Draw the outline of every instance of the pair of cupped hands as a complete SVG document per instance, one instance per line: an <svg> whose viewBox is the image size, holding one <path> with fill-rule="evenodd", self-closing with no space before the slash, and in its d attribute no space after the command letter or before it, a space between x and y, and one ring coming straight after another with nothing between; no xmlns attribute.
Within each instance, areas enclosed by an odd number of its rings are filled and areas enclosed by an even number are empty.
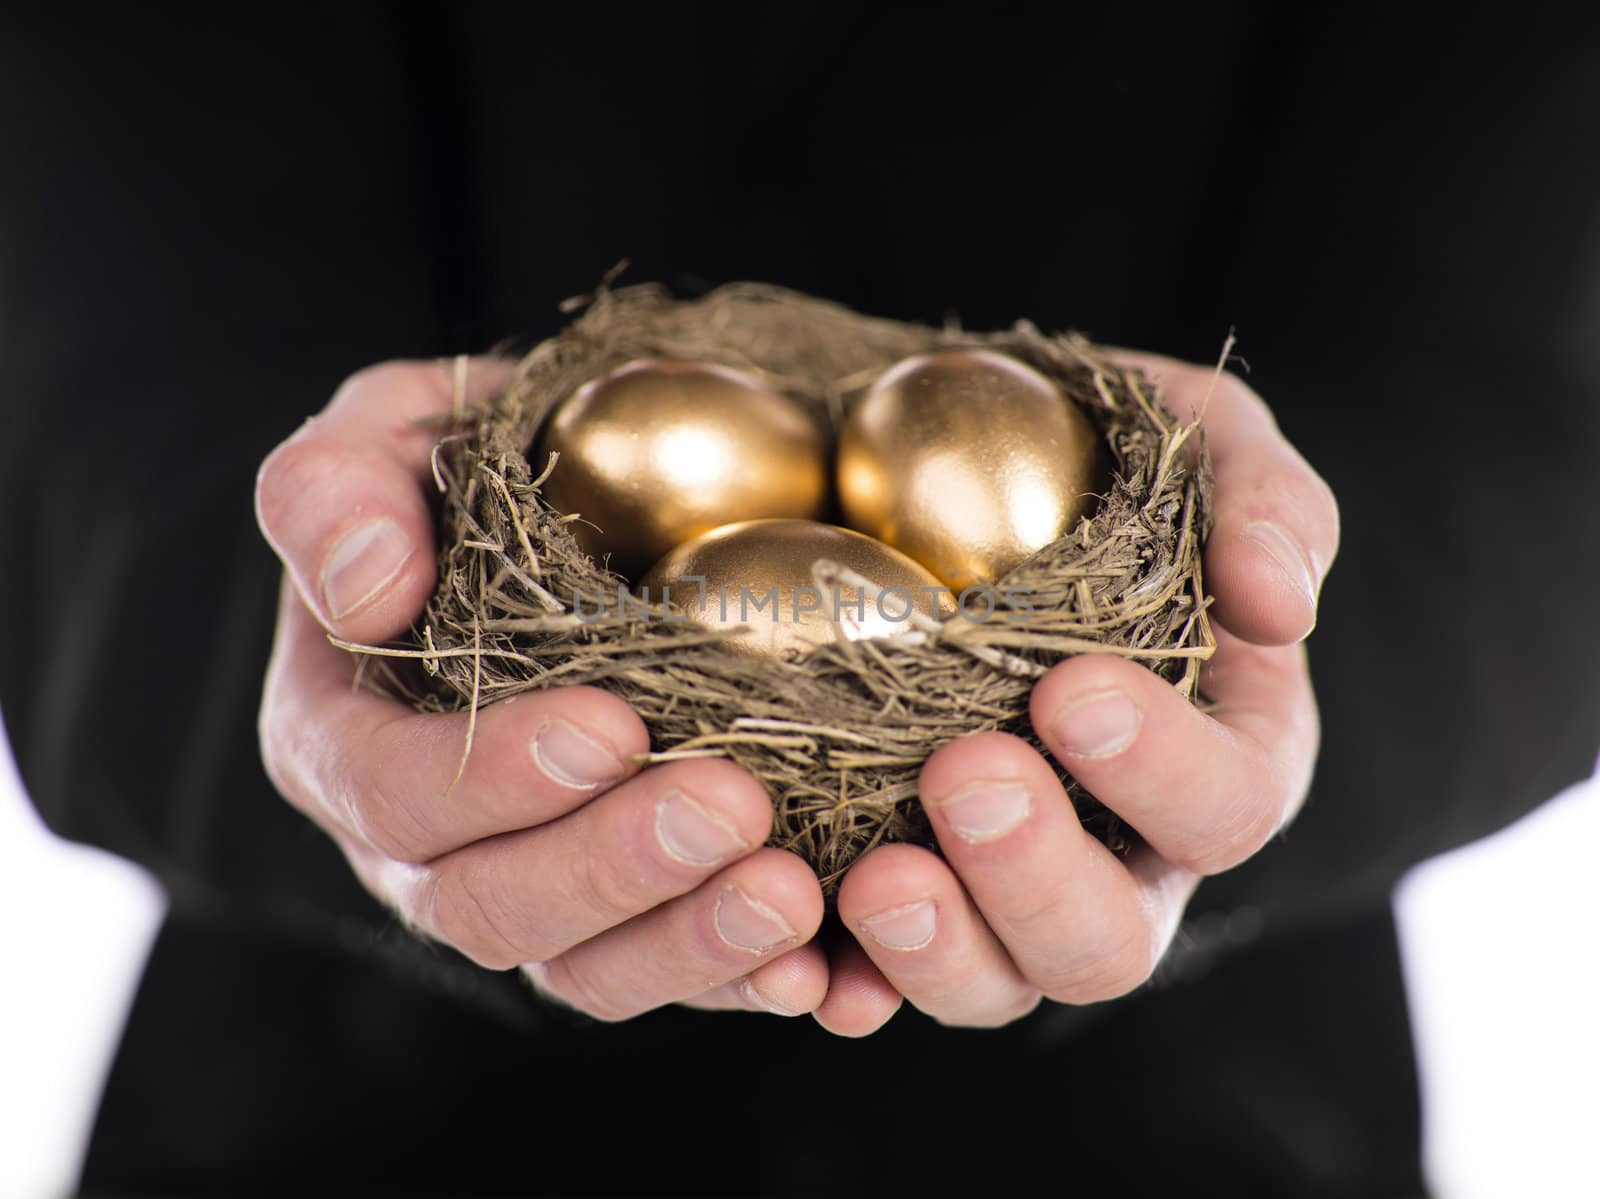
<svg viewBox="0 0 1600 1199"><path fill-rule="evenodd" d="M365 886L412 927L491 969L521 969L539 991L602 1021L624 1020L667 1004L803 1016L842 1036L878 1030L905 1001L947 1025L998 1026L1023 1017L1045 999L1078 1005L1124 995L1151 976L1201 876L1228 870L1257 852L1295 815L1307 791L1320 733L1303 641L1314 625L1321 582L1338 549L1339 513L1329 488L1280 432L1268 406L1234 374L1131 352L1119 357L1158 379L1180 420L1201 412L1216 472L1215 523L1203 563L1218 643L1199 680L1215 707L1206 715L1148 669L1108 654L1070 657L1041 677L1030 697L1031 722L1050 754L1145 842L1121 860L1083 830L1050 762L1018 737L984 731L945 744L921 768L918 792L943 854L900 843L871 850L842 879L836 906L847 935L822 943L823 897L813 871L796 855L763 845L771 829L770 799L754 776L725 759L696 759L641 768L633 759L650 749L646 727L624 700L592 686L530 692L483 709L460 780L466 714L427 714L353 685L353 660L327 637L377 644L405 633L437 584L428 418L450 409L456 389L445 363L389 363L361 371L261 465L256 492L259 523L286 570L258 726L265 766L278 791L334 839ZM468 370L469 398L503 386L511 366L486 358Z"/></svg>

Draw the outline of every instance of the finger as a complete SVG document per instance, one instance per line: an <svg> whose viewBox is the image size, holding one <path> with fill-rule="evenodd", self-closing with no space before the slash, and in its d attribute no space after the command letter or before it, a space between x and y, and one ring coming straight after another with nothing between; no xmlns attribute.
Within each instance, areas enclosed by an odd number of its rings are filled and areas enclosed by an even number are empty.
<svg viewBox="0 0 1600 1199"><path fill-rule="evenodd" d="M791 1017L816 1011L829 991L829 965L823 949L813 940L766 962L749 973L683 1001L684 1005L705 1010L746 1010ZM416 935L426 937L438 935L417 920L418 898L429 886L428 867L388 860L371 848L342 833L334 833L333 838L368 891L397 914Z"/></svg>
<svg viewBox="0 0 1600 1199"><path fill-rule="evenodd" d="M824 902L814 872L795 854L765 848L730 866L690 894L670 902L594 938L549 961L523 967L539 988L602 1021L625 1020L666 1004L687 1000L742 976L809 940L821 922Z"/></svg>
<svg viewBox="0 0 1600 1199"><path fill-rule="evenodd" d="M429 462L438 431L417 422L450 409L456 389L447 363L396 362L364 370L343 384L323 415L313 418L269 455L258 472L256 502L258 521L266 538L283 561L304 602L330 630L347 639L367 643L385 640L401 633L422 609L436 582L434 523L425 498L434 488ZM469 398L476 399L502 386L512 367L499 359L477 359L465 374Z"/></svg>
<svg viewBox="0 0 1600 1199"><path fill-rule="evenodd" d="M1081 655L1059 663L1037 683L1030 700L1031 723L1050 752L1098 799L1136 829L1164 858L1205 875L1228 869L1254 854L1295 815L1306 793L1318 747L1319 723L1303 646L1254 646L1219 628L1216 653L1201 679L1219 706L1208 717L1155 674L1134 663L1106 655Z"/></svg>
<svg viewBox="0 0 1600 1199"><path fill-rule="evenodd" d="M884 845L863 857L843 879L838 898L839 914L890 985L915 1007L942 1023L964 1026L995 1027L1009 1023L1035 1008L1042 995L1023 975L949 867L930 851L909 844Z"/></svg>
<svg viewBox="0 0 1600 1199"><path fill-rule="evenodd" d="M461 766L469 716L417 713L399 702L351 686L355 668L350 656L332 646L292 589L285 583L273 655L268 667L259 724L262 753L270 777L287 799L324 828L341 830L401 861L424 862L481 838L554 820L638 770L629 757L649 750L649 734L637 714L620 698L594 687L569 687L525 694L480 710L470 752Z"/></svg>
<svg viewBox="0 0 1600 1199"><path fill-rule="evenodd" d="M813 1012L822 1002L828 991L829 971L826 957L821 948L813 941L788 952L739 978L685 1001L685 1006L708 1010L749 1010L790 1017Z"/></svg>
<svg viewBox="0 0 1600 1199"><path fill-rule="evenodd" d="M904 998L887 979L853 936L842 930L840 936L830 939L827 949L830 971L828 993L812 1015L822 1028L835 1035L856 1038L867 1036L884 1026L900 1008Z"/></svg>
<svg viewBox="0 0 1600 1199"><path fill-rule="evenodd" d="M1084 1003L1121 996L1146 981L1170 939L1198 876L1152 854L1127 866L1084 830L1050 763L1020 738L986 731L941 746L922 768L918 788L946 859L1023 978L1054 1001ZM997 994L998 1012L1023 1005L1027 997L1014 982Z"/></svg>
<svg viewBox="0 0 1600 1199"><path fill-rule="evenodd" d="M749 772L726 760L691 760L653 768L558 820L534 829L486 839L432 861L413 874L398 902L413 924L493 970L552 958L696 888L723 866L755 851L772 831L771 802L763 786Z"/></svg>
<svg viewBox="0 0 1600 1199"><path fill-rule="evenodd" d="M1329 486L1283 436L1267 404L1234 374L1146 354L1118 351L1117 360L1139 367L1163 385L1169 409L1186 421L1201 412L1215 472L1214 526L1205 551L1204 568L1207 587L1215 593L1214 617L1232 632L1256 644L1285 645L1302 639L1314 628L1321 584L1336 555L1340 537L1339 510Z"/></svg>

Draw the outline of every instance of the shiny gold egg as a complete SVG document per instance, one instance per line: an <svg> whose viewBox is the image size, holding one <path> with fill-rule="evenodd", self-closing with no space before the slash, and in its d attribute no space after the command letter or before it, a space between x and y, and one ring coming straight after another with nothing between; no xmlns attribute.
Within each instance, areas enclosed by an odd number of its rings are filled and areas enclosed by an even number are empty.
<svg viewBox="0 0 1600 1199"><path fill-rule="evenodd" d="M712 531L675 549L652 568L641 582L640 594L652 602L665 600L678 616L716 629L747 625L748 629L725 644L752 656L782 656L804 652L835 638L835 619L844 638L852 640L891 635L911 629L910 610L938 619L955 611L954 597L930 573L900 552L858 532L808 520L768 519L735 523ZM811 569L818 559L829 559L854 571L881 589L877 594L842 582L819 587Z"/></svg>
<svg viewBox="0 0 1600 1199"><path fill-rule="evenodd" d="M1015 358L985 350L947 350L907 358L886 371L849 407L840 433L836 466L839 496L847 523L888 543L925 565L955 590L996 580L1028 556L1069 532L1092 507L1104 481L1102 439L1092 423L1046 376Z"/></svg>
<svg viewBox="0 0 1600 1199"><path fill-rule="evenodd" d="M561 454L542 491L556 511L582 515L570 524L583 549L599 558L608 555L611 568L631 577L679 543L721 525L748 518L819 516L827 502L827 434L801 403L766 386L755 375L714 364L664 359L643 359L627 363L583 385L553 412L541 435L534 463L542 467L551 451Z"/></svg>

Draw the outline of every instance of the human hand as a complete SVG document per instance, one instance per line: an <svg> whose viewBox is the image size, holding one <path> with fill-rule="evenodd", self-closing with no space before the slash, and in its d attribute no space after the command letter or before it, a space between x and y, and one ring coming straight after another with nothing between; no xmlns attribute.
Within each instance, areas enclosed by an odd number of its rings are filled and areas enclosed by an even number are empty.
<svg viewBox="0 0 1600 1199"><path fill-rule="evenodd" d="M762 846L771 830L771 800L754 776L724 759L676 762L641 771L629 758L650 748L644 724L623 700L595 687L571 687L528 693L481 710L465 768L458 781L467 715L420 714L398 701L353 688L354 660L327 641L326 632L366 645L401 635L422 610L437 581L434 526L425 497L435 436L416 422L451 408L453 385L443 364L391 363L360 372L343 385L327 408L267 456L258 476L256 502L260 528L286 566L276 636L258 720L263 759L277 790L334 839L365 886L412 926L492 969L522 968L543 992L601 1020L622 1020L668 1003L795 1015L813 1010L827 991L828 963L813 938L823 914L821 891L812 870L795 855ZM507 378L505 363L477 360L470 369L470 392L485 395Z"/></svg>
<svg viewBox="0 0 1600 1199"><path fill-rule="evenodd" d="M1199 879L1247 860L1294 817L1307 792L1319 742L1319 720L1302 642L1315 623L1317 593L1339 546L1339 516L1331 490L1281 434L1266 404L1236 376L1151 355L1118 355L1164 383L1169 407L1182 418L1201 410L1216 473L1215 520L1203 562L1218 646L1200 673L1200 687L1218 706L1207 716L1149 669L1106 654L1063 660L1039 681L1031 696L1030 717L1043 744L1090 792L1141 834L1145 844L1121 861L1083 830L1049 762L1019 738L989 731L952 741L929 757L918 788L945 857L911 845L884 845L865 856L842 880L837 907L854 938L833 954L829 994L814 1016L834 1032L860 1036L881 1026L904 999L945 1024L993 1027L1020 1018L1045 998L1079 1004L1117 997L1144 983L1165 951Z"/></svg>

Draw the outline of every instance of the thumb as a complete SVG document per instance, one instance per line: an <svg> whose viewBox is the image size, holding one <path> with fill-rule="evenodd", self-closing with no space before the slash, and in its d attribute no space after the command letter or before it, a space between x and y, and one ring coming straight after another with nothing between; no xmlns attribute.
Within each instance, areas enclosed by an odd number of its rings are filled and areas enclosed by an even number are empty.
<svg viewBox="0 0 1600 1199"><path fill-rule="evenodd" d="M434 525L426 493L433 488L430 457L438 432L418 422L451 409L455 390L449 362L393 362L365 369L344 382L326 409L268 455L257 476L256 514L264 536L280 558L308 609L335 635L357 642L383 641L402 634L423 607L437 580ZM505 384L512 366L502 359L475 359L467 369L467 399L479 399Z"/></svg>
<svg viewBox="0 0 1600 1199"><path fill-rule="evenodd" d="M1229 631L1256 645L1277 646L1304 640L1314 626L1321 583L1337 554L1340 536L1339 508L1330 487L1281 432L1267 403L1234 374L1141 353L1117 351L1117 361L1139 367L1164 385L1169 408L1183 421L1202 413L1215 474L1214 526L1205 550L1205 578L1217 601L1212 614Z"/></svg>

